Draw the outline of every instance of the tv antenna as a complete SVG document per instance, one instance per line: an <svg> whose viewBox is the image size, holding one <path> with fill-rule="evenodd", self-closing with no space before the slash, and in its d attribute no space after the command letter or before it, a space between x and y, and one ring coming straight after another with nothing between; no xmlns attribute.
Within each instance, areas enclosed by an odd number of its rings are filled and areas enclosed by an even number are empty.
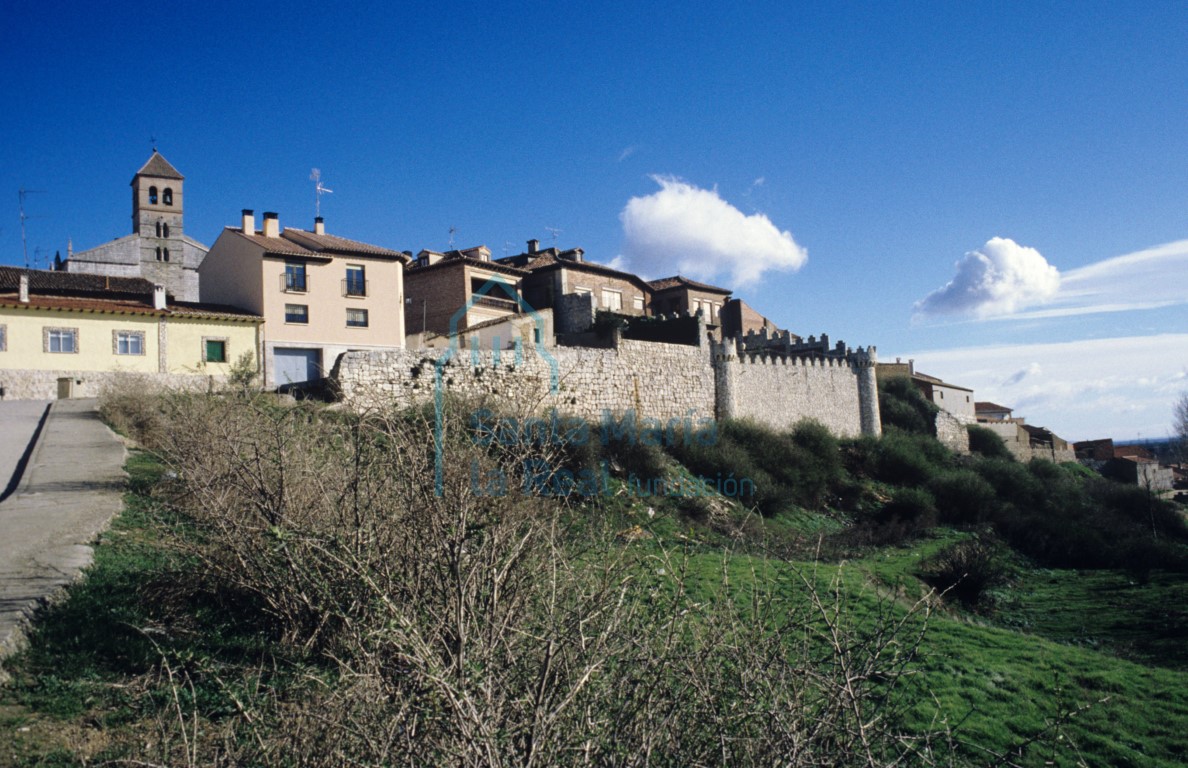
<svg viewBox="0 0 1188 768"><path fill-rule="evenodd" d="M503 250L504 256L508 256L510 247L514 247L514 243L511 241L506 241L503 246Z"/></svg>
<svg viewBox="0 0 1188 768"><path fill-rule="evenodd" d="M18 191L22 247L25 266L28 270L30 266L27 247L26 228L25 223L27 219L32 218L25 213L25 200L27 195L37 193L44 193L44 190L36 190L26 189L22 187Z"/></svg>
<svg viewBox="0 0 1188 768"><path fill-rule="evenodd" d="M545 227L544 229L551 234L552 238L553 245L556 246L558 236L563 230L553 227Z"/></svg>
<svg viewBox="0 0 1188 768"><path fill-rule="evenodd" d="M315 215L320 218L320 201L323 194L332 193L334 191L324 186L321 180L321 173L319 168L311 168L310 180L315 181Z"/></svg>

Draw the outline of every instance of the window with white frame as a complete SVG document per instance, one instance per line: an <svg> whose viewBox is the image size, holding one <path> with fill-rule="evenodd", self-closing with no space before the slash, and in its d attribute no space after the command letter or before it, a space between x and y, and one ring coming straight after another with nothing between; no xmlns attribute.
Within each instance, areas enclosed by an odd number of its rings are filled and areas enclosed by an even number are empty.
<svg viewBox="0 0 1188 768"><path fill-rule="evenodd" d="M308 324L309 318L308 305L290 304L285 304L285 322L296 324Z"/></svg>
<svg viewBox="0 0 1188 768"><path fill-rule="evenodd" d="M122 331L118 330L113 332L113 350L116 355L124 355L141 356L145 354L145 334L141 331Z"/></svg>
<svg viewBox="0 0 1188 768"><path fill-rule="evenodd" d="M590 295L594 292L589 287L576 286L574 289L574 293L581 295Z"/></svg>
<svg viewBox="0 0 1188 768"><path fill-rule="evenodd" d="M49 353L78 353L78 330L74 328L44 328L43 334L44 350Z"/></svg>
<svg viewBox="0 0 1188 768"><path fill-rule="evenodd" d="M622 307L622 291L603 288L601 292L602 306L606 309L614 311L621 311Z"/></svg>
<svg viewBox="0 0 1188 768"><path fill-rule="evenodd" d="M634 296L633 299L633 309L639 312L643 312L645 308L645 304L643 296Z"/></svg>
<svg viewBox="0 0 1188 768"><path fill-rule="evenodd" d="M362 328L367 328L369 324L368 311L367 309L348 308L346 311L346 323L347 327Z"/></svg>

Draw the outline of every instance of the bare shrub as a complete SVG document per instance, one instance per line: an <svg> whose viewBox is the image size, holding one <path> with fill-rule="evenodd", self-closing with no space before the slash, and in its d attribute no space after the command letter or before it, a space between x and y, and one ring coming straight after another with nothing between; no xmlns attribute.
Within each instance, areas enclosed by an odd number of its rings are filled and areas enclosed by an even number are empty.
<svg viewBox="0 0 1188 768"><path fill-rule="evenodd" d="M566 446L549 440L476 442L472 427L475 404L445 400L438 419L433 409L349 415L303 405L281 407L268 400L176 395L161 402L168 426L159 448L179 476L178 508L193 522L199 536L183 543L202 565L205 584L252 597L278 641L313 665L302 685L235 701L240 732L227 764L289 764L297 754L302 765L699 765L778 764L787 766L934 764L928 738L904 735L899 682L916 652L928 612L855 597L842 571L831 579L758 560L741 576L732 557L716 561L653 544L568 536L576 499L521 492L524 466L562 468ZM510 423L528 418L533 402L512 403L503 409Z"/></svg>
<svg viewBox="0 0 1188 768"><path fill-rule="evenodd" d="M144 445L157 444L167 427L160 403L164 388L152 377L147 375L125 374L107 380L99 392L98 407L101 417L118 432Z"/></svg>

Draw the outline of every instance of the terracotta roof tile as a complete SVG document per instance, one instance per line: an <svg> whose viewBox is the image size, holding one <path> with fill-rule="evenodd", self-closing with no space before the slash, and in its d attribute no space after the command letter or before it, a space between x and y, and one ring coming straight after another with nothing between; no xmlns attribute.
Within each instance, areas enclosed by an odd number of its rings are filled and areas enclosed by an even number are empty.
<svg viewBox="0 0 1188 768"><path fill-rule="evenodd" d="M117 277L91 274L40 270L25 270L20 268L0 266L0 290L19 290L20 274L29 274L29 290L33 293L82 294L123 294L152 296L154 288L153 283L143 278Z"/></svg>
<svg viewBox="0 0 1188 768"><path fill-rule="evenodd" d="M732 291L727 289L692 280L679 275L665 278L649 281L649 285L656 291L662 291L682 286L690 288L729 295Z"/></svg>
<svg viewBox="0 0 1188 768"><path fill-rule="evenodd" d="M409 257L398 251L329 234L319 234L299 229L287 228L281 232L281 237L311 251L340 255L361 255L390 258L408 262Z"/></svg>

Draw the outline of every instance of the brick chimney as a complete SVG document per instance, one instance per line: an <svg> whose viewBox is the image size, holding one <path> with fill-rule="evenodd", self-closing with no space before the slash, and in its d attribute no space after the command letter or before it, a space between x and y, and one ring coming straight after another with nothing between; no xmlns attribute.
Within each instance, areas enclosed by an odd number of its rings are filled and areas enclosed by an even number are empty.
<svg viewBox="0 0 1188 768"><path fill-rule="evenodd" d="M19 301L22 303L29 303L29 275L26 273L21 273L19 280Z"/></svg>
<svg viewBox="0 0 1188 768"><path fill-rule="evenodd" d="M277 238L280 234L279 221L278 214L274 212L265 212L263 215L264 219L263 224L263 236L270 238Z"/></svg>
<svg viewBox="0 0 1188 768"><path fill-rule="evenodd" d="M528 251L529 254L534 254L538 252L539 248L539 240L535 239L531 239L527 241Z"/></svg>
<svg viewBox="0 0 1188 768"><path fill-rule="evenodd" d="M315 218L314 229L314 233L318 235L325 235L324 218L320 216Z"/></svg>
<svg viewBox="0 0 1188 768"><path fill-rule="evenodd" d="M246 235L255 235L255 226L254 211L250 209L242 209L242 233Z"/></svg>
<svg viewBox="0 0 1188 768"><path fill-rule="evenodd" d="M164 286L159 284L154 286L153 300L154 310L162 310L166 309L166 290Z"/></svg>

